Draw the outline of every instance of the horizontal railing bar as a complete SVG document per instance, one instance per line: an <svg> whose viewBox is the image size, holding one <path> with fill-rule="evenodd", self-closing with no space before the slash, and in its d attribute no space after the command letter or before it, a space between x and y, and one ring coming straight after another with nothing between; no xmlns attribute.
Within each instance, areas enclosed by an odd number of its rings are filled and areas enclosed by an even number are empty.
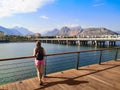
<svg viewBox="0 0 120 90"><path fill-rule="evenodd" d="M20 57L10 58L6 58L0 59L0 61L5 61L12 60L21 59L34 58L34 56L26 56L24 57Z"/></svg>
<svg viewBox="0 0 120 90"><path fill-rule="evenodd" d="M56 55L69 54L76 53L89 52L99 51L103 50L101 51L108 50L117 49L118 48L119 50L120 47L116 47L114 48L104 48L96 50L84 50L80 51L68 52L64 52L52 54L47 54L44 56L52 56ZM23 57L19 57L11 58L6 58L0 59L0 61L6 61L10 60L23 59L31 58L35 58L35 56L27 56Z"/></svg>
<svg viewBox="0 0 120 90"><path fill-rule="evenodd" d="M101 51L108 50L117 49L115 48L101 48L103 49L93 50L84 50L80 51L68 52L64 52L52 54L48 54L45 56L52 56L56 55L69 54L76 53L89 52L99 51L103 50ZM118 47L117 46L117 48L118 48ZM119 46L119 48L120 48L120 47Z"/></svg>
<svg viewBox="0 0 120 90"><path fill-rule="evenodd" d="M100 41L109 41L107 40L112 41L120 41L120 38L39 38L35 40L40 40L40 41L44 40L47 41L45 40L50 41L48 40L53 41L51 40L56 41L66 40L71 41L72 40L76 41L80 40L78 41L91 41L89 40L97 41L95 40Z"/></svg>

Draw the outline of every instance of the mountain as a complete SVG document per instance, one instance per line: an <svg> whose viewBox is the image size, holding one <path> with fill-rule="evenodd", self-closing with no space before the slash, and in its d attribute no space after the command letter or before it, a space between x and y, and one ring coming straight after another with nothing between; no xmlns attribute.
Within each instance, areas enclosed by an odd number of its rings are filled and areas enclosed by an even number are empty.
<svg viewBox="0 0 120 90"><path fill-rule="evenodd" d="M0 31L3 31L6 36L8 34L12 35L13 33L11 30L4 27L0 26Z"/></svg>
<svg viewBox="0 0 120 90"><path fill-rule="evenodd" d="M54 29L51 31L49 31L42 35L45 36L56 36L59 31L58 29Z"/></svg>
<svg viewBox="0 0 120 90"><path fill-rule="evenodd" d="M82 32L84 30L79 26L75 27L71 27L70 29L69 36L75 36Z"/></svg>
<svg viewBox="0 0 120 90"><path fill-rule="evenodd" d="M24 36L30 34L34 34L34 33L27 29L22 27L18 27L10 28L6 28L2 26L0 26L0 31L3 31L5 35L17 35Z"/></svg>
<svg viewBox="0 0 120 90"><path fill-rule="evenodd" d="M95 36L108 35L118 35L118 33L117 33L105 28L88 28L84 29L80 34L79 32L79 36Z"/></svg>
<svg viewBox="0 0 120 90"><path fill-rule="evenodd" d="M12 28L8 29L13 33L8 35L18 35L23 36L20 32L13 28L11 29Z"/></svg>
<svg viewBox="0 0 120 90"><path fill-rule="evenodd" d="M120 36L120 31L116 31L116 34L117 32Z"/></svg>
<svg viewBox="0 0 120 90"><path fill-rule="evenodd" d="M65 26L64 28L63 26L57 34L59 36L69 36L69 34L70 28L69 28Z"/></svg>
<svg viewBox="0 0 120 90"><path fill-rule="evenodd" d="M15 30L21 33L23 36L28 35L35 34L33 32L23 27L19 27L17 26L15 27L11 30Z"/></svg>
<svg viewBox="0 0 120 90"><path fill-rule="evenodd" d="M68 27L66 26L62 27L59 31L58 28L56 33L56 30L49 31L49 34L46 33L46 36L50 36L48 35L51 34L51 36L94 36L107 35L118 35L118 33L112 31L106 28L93 28L95 27L91 28L81 28L80 26L76 27Z"/></svg>

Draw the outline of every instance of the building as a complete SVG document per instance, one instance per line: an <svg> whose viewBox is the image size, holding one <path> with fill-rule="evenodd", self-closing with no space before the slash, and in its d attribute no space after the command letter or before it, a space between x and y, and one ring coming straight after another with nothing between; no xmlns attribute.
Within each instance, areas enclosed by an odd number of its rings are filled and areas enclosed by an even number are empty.
<svg viewBox="0 0 120 90"><path fill-rule="evenodd" d="M3 37L4 36L4 32L0 31L0 37Z"/></svg>
<svg viewBox="0 0 120 90"><path fill-rule="evenodd" d="M36 33L31 35L26 35L26 36L28 39L37 38L41 37L41 34L40 33Z"/></svg>

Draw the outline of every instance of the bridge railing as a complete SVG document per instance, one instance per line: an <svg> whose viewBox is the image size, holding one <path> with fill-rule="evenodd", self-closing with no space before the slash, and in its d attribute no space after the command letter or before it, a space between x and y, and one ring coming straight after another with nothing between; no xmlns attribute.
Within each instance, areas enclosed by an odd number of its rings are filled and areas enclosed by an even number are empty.
<svg viewBox="0 0 120 90"><path fill-rule="evenodd" d="M47 54L45 57L45 69L44 74L47 75L47 74L57 72L66 70L75 68L78 69L80 67L93 64L101 64L101 62L105 62L111 60L116 60L120 59L120 48L110 48L108 49L90 50L80 51L70 52L66 52L51 54ZM10 58L0 59L0 84L2 84L10 82L18 81L29 78L37 76L36 75L36 71L34 63L34 56L24 56L26 57L22 57Z"/></svg>
<svg viewBox="0 0 120 90"><path fill-rule="evenodd" d="M104 38L106 37L102 38L99 38L95 37L97 38L93 37L87 37L89 38L85 37L80 38L82 37L78 38L37 38L34 40L76 40L74 41L78 40L83 41L83 40L87 41L91 40L96 41L94 40L101 41L120 41L120 37L118 38L119 37L113 38Z"/></svg>

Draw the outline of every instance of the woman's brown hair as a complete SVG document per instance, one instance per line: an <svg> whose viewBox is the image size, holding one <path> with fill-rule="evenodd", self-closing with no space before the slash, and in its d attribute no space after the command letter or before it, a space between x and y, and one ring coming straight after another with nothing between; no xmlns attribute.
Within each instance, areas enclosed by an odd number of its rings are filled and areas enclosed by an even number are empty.
<svg viewBox="0 0 120 90"><path fill-rule="evenodd" d="M36 46L37 48L41 47L41 42L40 41L36 41Z"/></svg>

